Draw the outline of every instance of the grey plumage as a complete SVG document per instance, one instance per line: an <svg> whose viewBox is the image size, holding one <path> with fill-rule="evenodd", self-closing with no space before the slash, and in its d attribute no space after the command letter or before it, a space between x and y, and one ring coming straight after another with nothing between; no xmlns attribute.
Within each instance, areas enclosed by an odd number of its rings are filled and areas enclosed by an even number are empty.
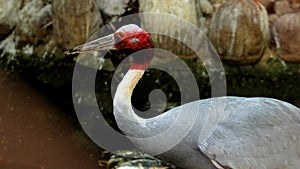
<svg viewBox="0 0 300 169"><path fill-rule="evenodd" d="M149 137L164 132L173 123L180 112L184 113L189 116L199 110L197 118L191 130L180 143L168 151L160 155L161 158L174 162L178 165L187 168L199 169L204 168L214 168L209 160L214 160L221 164L232 168L251 169L267 169L284 168L295 169L300 167L300 109L288 103L274 99L266 98L221 97L192 102L173 109L164 113L164 114L145 121L143 127L138 123L131 123L124 126L120 120L118 125L125 133L134 137ZM132 139L136 145L147 152L155 152L155 150L168 144L172 138L157 141L161 144L154 147L150 144L141 140ZM214 117L214 114L220 115L218 120L209 117ZM216 103L224 104L224 108ZM225 110L222 113L215 111ZM184 162L188 159L189 163Z"/></svg>

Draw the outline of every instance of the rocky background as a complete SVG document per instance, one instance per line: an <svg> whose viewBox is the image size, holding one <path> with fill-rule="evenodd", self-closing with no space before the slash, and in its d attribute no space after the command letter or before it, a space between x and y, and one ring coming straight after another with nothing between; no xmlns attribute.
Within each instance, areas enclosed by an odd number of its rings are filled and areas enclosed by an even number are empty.
<svg viewBox="0 0 300 169"><path fill-rule="evenodd" d="M106 23L128 14L140 12L165 12L182 17L199 27L210 39L219 53L225 65L228 79L229 94L244 95L251 93L255 95L262 95L287 99L295 97L298 89L289 86L297 86L299 74L300 50L299 46L300 38L300 0L209 0L163 1L155 0L151 1L141 0L88 0L84 1L74 0L21 0L0 0L1 7L0 12L0 55L2 65L9 71L25 72L24 76L29 76L51 86L61 86L70 81L74 62L64 59L63 51L82 43L86 42L90 35ZM172 39L154 36L155 45L180 55L188 61L193 59L191 51L179 44L169 43ZM264 88L253 93L251 86L255 88L264 85L276 85L285 91L272 92L270 88ZM162 25L166 31L174 31L167 25ZM266 83L259 83L256 79L260 79ZM142 25L147 26L147 20ZM201 67L198 62L195 66ZM249 79L249 75L254 76Z"/></svg>
<svg viewBox="0 0 300 169"><path fill-rule="evenodd" d="M228 95L249 96L262 96L276 98L292 102L300 97L300 0L166 0L84 0L0 0L0 59L1 67L9 73L17 73L43 92L68 112L73 112L73 107L71 89L71 83L76 57L67 57L62 53L67 49L86 42L91 35L102 26L123 16L140 12L164 12L179 16L191 22L203 31L208 37L218 52L223 62L226 73L227 89ZM149 76L142 79L134 93L132 102L135 107L143 110L149 108L148 97L151 90L159 88L165 92L168 100L167 109L180 104L180 94L174 80L168 74L154 70L148 70ZM192 51L174 39L153 35L154 42L157 47L171 51L181 57L191 68L197 80L202 98L210 97L210 84L208 76L202 63ZM96 89L97 97L101 110L110 123L114 124L112 113L111 80L115 68L121 60L114 60L106 59L104 68L98 71L96 82ZM160 26L167 32L172 32L175 36L181 30L175 30L166 23ZM154 26L147 19L141 22L142 27ZM77 99L89 105L89 96ZM123 58L124 54L120 53L109 53ZM85 69L93 69L91 66Z"/></svg>

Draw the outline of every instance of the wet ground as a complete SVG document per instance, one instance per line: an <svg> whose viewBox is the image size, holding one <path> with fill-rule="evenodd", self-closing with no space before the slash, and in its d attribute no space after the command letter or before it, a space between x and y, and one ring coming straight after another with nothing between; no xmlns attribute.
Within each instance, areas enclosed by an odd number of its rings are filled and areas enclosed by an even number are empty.
<svg viewBox="0 0 300 169"><path fill-rule="evenodd" d="M99 169L98 162L100 155L100 149L95 145L73 124L74 120L67 116L38 91L28 84L19 78L11 77L0 70L0 169Z"/></svg>

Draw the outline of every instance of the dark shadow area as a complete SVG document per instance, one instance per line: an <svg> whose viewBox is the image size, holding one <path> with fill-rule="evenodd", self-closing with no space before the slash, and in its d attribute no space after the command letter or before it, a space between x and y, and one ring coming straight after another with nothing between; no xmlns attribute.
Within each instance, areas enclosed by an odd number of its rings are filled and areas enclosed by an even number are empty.
<svg viewBox="0 0 300 169"><path fill-rule="evenodd" d="M39 91L17 76L7 75L2 69L0 72L0 168L7 169L56 169L61 168L84 169L99 169L98 163L101 151L81 130L75 122L74 116L69 115L65 113L50 100Z"/></svg>

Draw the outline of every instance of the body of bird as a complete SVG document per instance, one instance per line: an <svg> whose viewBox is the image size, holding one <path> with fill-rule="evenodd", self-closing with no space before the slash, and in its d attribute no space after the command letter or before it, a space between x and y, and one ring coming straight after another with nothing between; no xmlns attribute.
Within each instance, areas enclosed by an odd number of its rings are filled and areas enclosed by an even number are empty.
<svg viewBox="0 0 300 169"><path fill-rule="evenodd" d="M132 109L131 100L131 96L134 88L150 63L153 56L152 48L153 44L151 39L147 32L135 25L130 24L119 28L115 34L104 37L72 49L65 54L82 52L92 50L100 50L112 48L117 49L126 49L134 52L140 50L146 50L142 56L133 55L133 64L118 86L114 99L114 114L119 128L141 149L151 154L158 152L168 146L172 141L177 139L178 135L168 135L162 139L154 146L148 143L143 139L134 139L137 138L147 138L166 133L171 126L175 124L184 127L190 121L182 121L178 123L177 118L182 117L189 117L192 115L196 115L190 129L179 142L159 155L162 158L181 167L189 169L205 169L225 167L240 169L275 169L284 168L295 169L300 167L300 109L288 103L274 99L266 98L220 97L201 100L182 105L153 118L144 119L136 115ZM180 130L176 134L181 135Z"/></svg>

